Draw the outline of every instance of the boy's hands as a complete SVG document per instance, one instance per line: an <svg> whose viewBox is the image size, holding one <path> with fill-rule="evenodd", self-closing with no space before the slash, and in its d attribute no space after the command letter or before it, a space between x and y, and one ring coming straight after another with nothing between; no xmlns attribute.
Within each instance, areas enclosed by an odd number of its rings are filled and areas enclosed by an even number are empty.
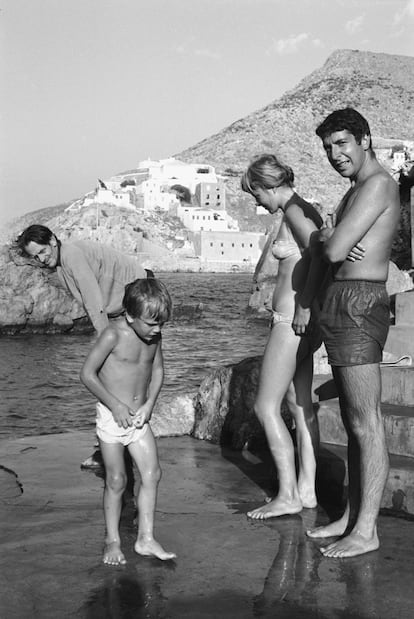
<svg viewBox="0 0 414 619"><path fill-rule="evenodd" d="M149 420L151 416L152 412L152 404L148 401L138 408L138 409L134 414L133 425L138 428L142 428Z"/></svg>
<svg viewBox="0 0 414 619"><path fill-rule="evenodd" d="M125 429L134 425L133 419L132 419L135 414L134 411L125 404L120 401L116 406L112 408L112 414L116 423L117 423L119 427L123 427Z"/></svg>
<svg viewBox="0 0 414 619"><path fill-rule="evenodd" d="M120 402L112 408L112 414L114 419L118 426L126 429L133 426L141 428L148 422L151 416L153 407L150 401L147 401L135 411L125 404Z"/></svg>

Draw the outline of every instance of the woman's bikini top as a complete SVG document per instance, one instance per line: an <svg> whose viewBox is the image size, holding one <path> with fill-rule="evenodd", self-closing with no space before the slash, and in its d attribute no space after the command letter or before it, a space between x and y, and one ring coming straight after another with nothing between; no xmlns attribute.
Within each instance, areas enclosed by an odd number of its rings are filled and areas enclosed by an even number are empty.
<svg viewBox="0 0 414 619"><path fill-rule="evenodd" d="M278 234L272 245L272 254L276 259L281 260L293 256L301 257L301 250L293 236L289 226L287 225L285 221L282 221Z"/></svg>

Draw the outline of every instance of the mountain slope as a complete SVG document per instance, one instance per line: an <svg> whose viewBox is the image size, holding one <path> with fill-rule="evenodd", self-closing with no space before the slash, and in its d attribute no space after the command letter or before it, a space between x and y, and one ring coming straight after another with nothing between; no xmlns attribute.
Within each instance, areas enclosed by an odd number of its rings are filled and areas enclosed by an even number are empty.
<svg viewBox="0 0 414 619"><path fill-rule="evenodd" d="M254 155L265 152L276 152L294 169L298 191L305 197L318 202L327 210L332 210L347 185L330 167L323 152L319 138L315 134L315 128L324 117L335 109L352 106L368 119L373 137L414 140L414 57L410 57L349 50L338 50L331 55L322 67L303 79L296 87L265 107L235 122L225 129L176 155L180 159L187 161L201 161L215 166L218 172L225 175L233 197L230 203L230 212L233 217L241 204L242 193L239 188L239 175Z"/></svg>
<svg viewBox="0 0 414 619"><path fill-rule="evenodd" d="M338 50L329 57L323 66L304 78L296 87L268 105L231 124L218 133L175 155L179 159L188 162L210 163L226 178L228 213L239 222L241 230L264 231L270 226L271 217L266 215L257 216L251 198L240 190L240 175L253 156L265 152L276 152L294 169L297 189L306 198L319 203L323 212L332 211L349 184L333 171L327 161L319 139L315 134L315 128L326 115L335 109L347 106L355 107L368 119L375 142L384 144L386 140L395 139L414 141L414 57L348 50ZM4 242L31 223L46 223L64 210L66 204L29 213L9 223L6 231L0 233L0 242Z"/></svg>

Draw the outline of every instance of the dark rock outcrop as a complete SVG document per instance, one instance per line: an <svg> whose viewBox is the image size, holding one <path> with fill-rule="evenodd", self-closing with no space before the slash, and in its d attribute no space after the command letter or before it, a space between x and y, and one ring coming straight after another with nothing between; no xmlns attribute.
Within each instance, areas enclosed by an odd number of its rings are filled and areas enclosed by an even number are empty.
<svg viewBox="0 0 414 619"><path fill-rule="evenodd" d="M262 357L252 357L244 360L237 364L220 367L205 378L200 387L194 401L195 411L195 420L193 434L195 438L207 440L241 450L247 443L251 446L265 444L266 440L264 432L254 412L253 407L257 391L260 368ZM288 427L292 428L291 416L285 403L282 408L282 415Z"/></svg>

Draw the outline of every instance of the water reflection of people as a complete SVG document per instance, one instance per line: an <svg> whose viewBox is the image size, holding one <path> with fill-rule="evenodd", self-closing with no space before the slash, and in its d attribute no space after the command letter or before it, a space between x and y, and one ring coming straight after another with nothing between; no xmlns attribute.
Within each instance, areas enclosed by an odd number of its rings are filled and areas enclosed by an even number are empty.
<svg viewBox="0 0 414 619"><path fill-rule="evenodd" d="M271 530L276 529L279 537L277 552L264 582L263 589L254 601L254 617L301 617L305 618L335 616L360 617L379 617L379 593L378 589L381 585L381 574L379 570L378 556L372 554L345 562L336 563L335 568L326 569L326 563L321 554L303 534L304 527L312 527L317 516L315 509L304 515L292 515L276 519L271 525ZM332 597L332 590L337 593Z"/></svg>
<svg viewBox="0 0 414 619"><path fill-rule="evenodd" d="M313 408L311 394L313 371L313 353L320 344L318 330L315 321L314 287L316 270L310 271L309 238L320 227L322 220L315 208L296 193L293 186L294 176L290 167L282 163L273 154L265 154L253 161L242 176L242 189L250 194L271 214L282 211L283 219L273 245L273 256L280 261L272 301L271 330L264 354L260 376L259 386L254 408L255 412L264 428L269 446L276 466L279 486L277 496L266 504L247 513L250 518L262 519L300 512L304 507L313 508L317 503L315 488L316 452L319 439L317 420ZM281 406L284 396L295 421L299 466L298 477L296 473L294 445L290 434L281 415Z"/></svg>
<svg viewBox="0 0 414 619"><path fill-rule="evenodd" d="M262 593L254 600L254 616L261 617L279 616L281 611L289 612L280 616L314 616L309 611L317 605L317 586L319 581L318 568L322 558L315 550L303 534L303 526L302 517L297 515L290 515L279 519L271 525L276 528L279 535L279 543L277 553L266 577ZM299 612L303 610L303 615Z"/></svg>

